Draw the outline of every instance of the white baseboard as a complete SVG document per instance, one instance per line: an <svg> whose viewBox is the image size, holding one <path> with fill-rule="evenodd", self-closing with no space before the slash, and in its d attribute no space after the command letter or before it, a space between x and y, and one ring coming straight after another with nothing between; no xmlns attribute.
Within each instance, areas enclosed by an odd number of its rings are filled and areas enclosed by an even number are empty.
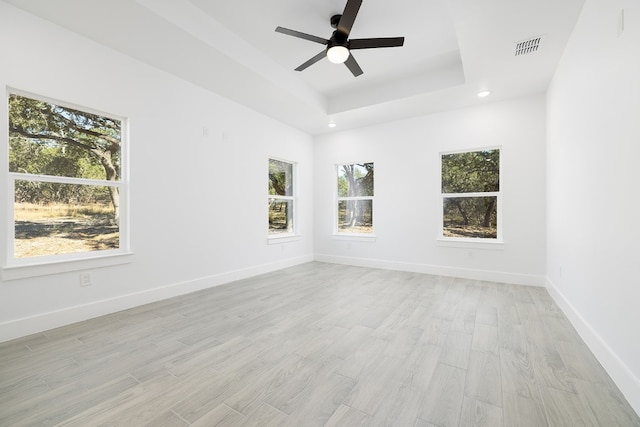
<svg viewBox="0 0 640 427"><path fill-rule="evenodd" d="M319 254L315 254L316 261L365 267L391 270L412 272L469 279L524 285L529 286L539 286L543 287L547 284L544 276L530 275L493 271L461 268L403 262L364 258L347 257Z"/></svg>
<svg viewBox="0 0 640 427"><path fill-rule="evenodd" d="M637 414L640 414L640 379L634 375L634 374L625 363L609 346L605 340L597 333L568 300L551 280L547 280L547 288L549 293L570 321L583 340L616 384Z"/></svg>
<svg viewBox="0 0 640 427"><path fill-rule="evenodd" d="M0 324L0 342L6 341L97 317L142 305L182 295L236 281L285 268L313 261L313 255L307 255L271 263L254 266L243 269L231 271L183 282L94 302L6 322Z"/></svg>

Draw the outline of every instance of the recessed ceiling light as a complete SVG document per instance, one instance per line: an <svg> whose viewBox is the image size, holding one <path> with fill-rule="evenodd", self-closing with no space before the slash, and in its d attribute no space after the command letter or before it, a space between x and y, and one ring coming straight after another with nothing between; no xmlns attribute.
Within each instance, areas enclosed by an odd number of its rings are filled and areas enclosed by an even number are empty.
<svg viewBox="0 0 640 427"><path fill-rule="evenodd" d="M484 90L477 93L477 96L483 98L491 94L492 93L488 90Z"/></svg>
<svg viewBox="0 0 640 427"><path fill-rule="evenodd" d="M336 127L336 123L331 122L327 125L331 128L335 128Z"/></svg>

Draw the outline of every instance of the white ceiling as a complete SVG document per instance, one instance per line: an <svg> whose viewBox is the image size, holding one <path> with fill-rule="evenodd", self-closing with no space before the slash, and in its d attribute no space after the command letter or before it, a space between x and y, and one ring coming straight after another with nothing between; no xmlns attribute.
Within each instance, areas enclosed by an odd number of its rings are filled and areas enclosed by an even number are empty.
<svg viewBox="0 0 640 427"><path fill-rule="evenodd" d="M323 45L274 32L277 25L325 38L331 37L330 17L343 11L346 0L108 0L2 0L238 102L313 135L329 132L328 121L335 121L337 131L444 110L542 92L546 89L585 0L408 0L364 0L352 30L350 38L388 37L405 36L404 47L360 50L352 52L365 73L355 79L344 65L331 64L325 59L300 72L293 71L296 67L323 50ZM543 35L541 48L532 55L514 56L515 42ZM480 89L491 89L491 96L482 100L475 96Z"/></svg>

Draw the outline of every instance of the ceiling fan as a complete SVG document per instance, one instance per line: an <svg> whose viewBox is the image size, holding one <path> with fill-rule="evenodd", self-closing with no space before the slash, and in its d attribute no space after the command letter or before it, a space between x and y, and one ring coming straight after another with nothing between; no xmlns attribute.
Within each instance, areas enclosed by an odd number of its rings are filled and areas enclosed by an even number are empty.
<svg viewBox="0 0 640 427"><path fill-rule="evenodd" d="M335 29L330 39L326 39L312 35L289 29L278 26L275 31L284 34L326 45L326 49L296 68L295 71L302 71L322 59L326 56L331 63L344 63L355 77L364 73L350 51L356 49L363 49L393 47L399 47L404 45L404 37L379 38L351 39L348 38L363 0L348 0L342 15L335 15L331 17L330 22L331 26Z"/></svg>

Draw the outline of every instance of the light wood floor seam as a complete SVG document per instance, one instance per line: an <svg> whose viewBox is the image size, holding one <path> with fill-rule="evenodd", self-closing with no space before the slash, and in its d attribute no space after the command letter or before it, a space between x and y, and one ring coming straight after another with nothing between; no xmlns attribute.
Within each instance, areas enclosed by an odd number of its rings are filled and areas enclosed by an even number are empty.
<svg viewBox="0 0 640 427"><path fill-rule="evenodd" d="M603 426L640 427L640 419L543 287L539 288L314 262L105 316L0 344L0 426L376 426L446 427L451 426Z"/></svg>

